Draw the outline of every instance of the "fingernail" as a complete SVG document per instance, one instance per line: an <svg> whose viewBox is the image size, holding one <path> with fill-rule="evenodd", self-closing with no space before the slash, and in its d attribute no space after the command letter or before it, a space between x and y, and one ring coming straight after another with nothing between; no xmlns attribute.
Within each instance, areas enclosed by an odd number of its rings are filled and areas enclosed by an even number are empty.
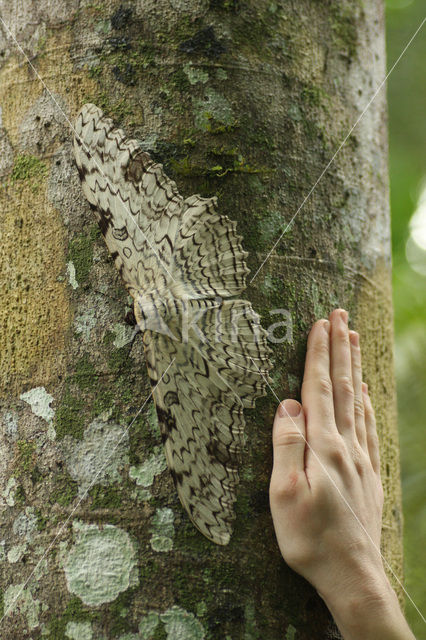
<svg viewBox="0 0 426 640"><path fill-rule="evenodd" d="M343 310L340 315L341 315L342 320L347 324L348 322L348 314L347 312Z"/></svg>
<svg viewBox="0 0 426 640"><path fill-rule="evenodd" d="M330 322L327 320L325 320L323 324L323 326L325 330L329 335L330 332Z"/></svg>
<svg viewBox="0 0 426 640"><path fill-rule="evenodd" d="M359 335L358 333L354 331L350 331L349 334L349 338L352 345L358 347L359 345Z"/></svg>
<svg viewBox="0 0 426 640"><path fill-rule="evenodd" d="M291 399L287 399L279 404L278 413L281 418L290 417L297 417L301 411L301 407L300 403L295 400Z"/></svg>
<svg viewBox="0 0 426 640"><path fill-rule="evenodd" d="M364 382L362 382L362 391L367 394L368 394L368 385Z"/></svg>

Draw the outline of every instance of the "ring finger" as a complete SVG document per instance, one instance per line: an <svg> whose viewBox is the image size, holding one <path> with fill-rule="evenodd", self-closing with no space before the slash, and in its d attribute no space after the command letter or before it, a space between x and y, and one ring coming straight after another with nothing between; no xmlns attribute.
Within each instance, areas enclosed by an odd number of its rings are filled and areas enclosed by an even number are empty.
<svg viewBox="0 0 426 640"><path fill-rule="evenodd" d="M354 407L355 429L359 444L366 451L368 450L367 443L362 388L362 376L361 353L359 345L359 337L358 333L350 330L349 335L351 354L351 358L352 376L354 392Z"/></svg>

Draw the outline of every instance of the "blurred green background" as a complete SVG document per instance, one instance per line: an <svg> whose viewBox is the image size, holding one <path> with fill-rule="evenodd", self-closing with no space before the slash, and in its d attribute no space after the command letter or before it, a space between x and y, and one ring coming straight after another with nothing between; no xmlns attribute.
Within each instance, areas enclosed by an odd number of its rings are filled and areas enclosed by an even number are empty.
<svg viewBox="0 0 426 640"><path fill-rule="evenodd" d="M395 348L404 515L405 587L420 611L426 616L426 581L425 577L426 519L425 491L426 485L426 431L425 427L426 405L426 22L388 79L390 170L393 258L394 310L395 316ZM426 15L426 0L386 0L387 36L387 67L390 69ZM425 624L407 598L406 614L417 639L426 637Z"/></svg>

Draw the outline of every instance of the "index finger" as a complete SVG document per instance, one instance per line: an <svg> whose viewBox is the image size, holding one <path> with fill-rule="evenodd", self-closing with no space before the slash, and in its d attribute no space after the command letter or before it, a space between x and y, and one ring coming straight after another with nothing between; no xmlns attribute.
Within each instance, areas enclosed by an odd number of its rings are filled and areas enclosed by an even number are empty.
<svg viewBox="0 0 426 640"><path fill-rule="evenodd" d="M321 319L314 324L309 334L305 364L305 369L302 387L302 402L306 417L314 434L316 428L329 429L335 424L334 415L332 382L330 376L330 324L327 320Z"/></svg>

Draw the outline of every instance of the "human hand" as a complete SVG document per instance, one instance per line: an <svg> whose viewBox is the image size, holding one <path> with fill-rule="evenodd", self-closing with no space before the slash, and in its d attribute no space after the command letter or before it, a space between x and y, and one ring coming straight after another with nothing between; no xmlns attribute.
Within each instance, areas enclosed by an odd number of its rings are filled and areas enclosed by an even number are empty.
<svg viewBox="0 0 426 640"><path fill-rule="evenodd" d="M278 407L273 429L274 463L270 486L270 503L278 543L285 561L312 584L327 604L345 638L413 638L400 612L397 600L384 571L380 549L383 491L380 479L379 448L374 415L367 387L362 381L361 357L358 333L348 330L346 310L335 309L328 319L316 321L309 335L302 392L302 407L296 400L287 400ZM393 623L389 628L383 626L383 618ZM396 630L401 635L392 635Z"/></svg>

